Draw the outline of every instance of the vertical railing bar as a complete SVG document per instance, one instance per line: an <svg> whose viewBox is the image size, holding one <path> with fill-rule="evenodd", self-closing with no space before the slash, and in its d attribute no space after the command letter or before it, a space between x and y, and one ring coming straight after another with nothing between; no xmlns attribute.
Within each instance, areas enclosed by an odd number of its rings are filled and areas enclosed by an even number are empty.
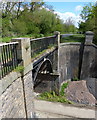
<svg viewBox="0 0 97 120"><path fill-rule="evenodd" d="M10 43L10 61L11 59L10 63L11 61L10 68L11 72L13 67L12 58L12 45Z"/></svg>
<svg viewBox="0 0 97 120"><path fill-rule="evenodd" d="M9 46L8 44L6 48L7 52L7 56L8 66L8 73L10 70L10 60L9 56L10 50L9 51Z"/></svg>
<svg viewBox="0 0 97 120"><path fill-rule="evenodd" d="M14 67L14 56L13 47L13 43L11 46L12 50L11 48L12 56L12 71Z"/></svg>
<svg viewBox="0 0 97 120"><path fill-rule="evenodd" d="M0 80L3 76L2 75L2 45L0 48L1 53L0 56L0 62L1 66L0 64L0 71L1 69L0 74Z"/></svg>
<svg viewBox="0 0 97 120"><path fill-rule="evenodd" d="M9 66L9 73L11 70L11 45L9 43L8 48L9 52L8 53L10 65Z"/></svg>
<svg viewBox="0 0 97 120"><path fill-rule="evenodd" d="M2 56L1 54L2 58L2 78L4 74L3 68L4 69L3 63L4 65L3 60L3 45L1 48Z"/></svg>
<svg viewBox="0 0 97 120"><path fill-rule="evenodd" d="M8 73L9 69L9 65L8 61L9 63L8 56L7 46L6 44L5 49L6 53L5 51L6 55L6 63L7 67L6 65L7 72L5 73Z"/></svg>
<svg viewBox="0 0 97 120"><path fill-rule="evenodd" d="M18 60L17 51L17 44L16 47L16 62L17 60L16 64L17 62L16 66L17 68L18 64Z"/></svg>
<svg viewBox="0 0 97 120"><path fill-rule="evenodd" d="M1 47L1 51L2 55L1 53L2 59L2 78L4 74L3 68L4 70L3 66L4 68L3 64L4 65L3 61L4 63L3 56L3 46Z"/></svg>
<svg viewBox="0 0 97 120"><path fill-rule="evenodd" d="M14 44L14 67L15 69L17 65L17 61L16 50L16 44Z"/></svg>
<svg viewBox="0 0 97 120"><path fill-rule="evenodd" d="M13 55L13 70L15 67L15 52L14 54L15 50L14 44L12 45L13 47L12 51Z"/></svg>
<svg viewBox="0 0 97 120"><path fill-rule="evenodd" d="M5 46L3 46L3 53L4 57L3 55L4 59L4 75L5 75L7 71L6 64L6 57L5 50Z"/></svg>
<svg viewBox="0 0 97 120"><path fill-rule="evenodd" d="M6 46L7 48L6 44L4 47L5 51L5 61L6 69L6 73L4 74L7 74L8 70L7 63L8 65L7 56Z"/></svg>

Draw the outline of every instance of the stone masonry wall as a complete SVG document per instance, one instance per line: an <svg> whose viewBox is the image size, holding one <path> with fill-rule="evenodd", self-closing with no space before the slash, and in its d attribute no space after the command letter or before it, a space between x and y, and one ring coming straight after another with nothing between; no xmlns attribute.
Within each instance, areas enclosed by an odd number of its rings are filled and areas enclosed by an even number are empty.
<svg viewBox="0 0 97 120"><path fill-rule="evenodd" d="M2 106L2 111L0 111L0 116L3 116L0 118L24 118L26 117L25 114L26 116L25 112L24 101L23 90L21 78L22 77L18 78L11 83L10 81L10 84L6 87L5 91L2 91L2 93L0 97ZM10 75L8 75L7 78L4 78L9 81L11 79L12 79ZM11 75L15 75L13 74L15 73L11 74ZM9 80L8 78L9 76Z"/></svg>
<svg viewBox="0 0 97 120"><path fill-rule="evenodd" d="M74 43L67 43L69 44L65 43L63 44L61 44L59 50L59 68L60 72L59 70L60 74L60 83L61 83L65 80L70 80L71 78L78 77L79 67L79 52L81 44L79 42L78 44Z"/></svg>
<svg viewBox="0 0 97 120"><path fill-rule="evenodd" d="M1 111L0 112L0 117L3 118L24 118L29 117L27 118L32 118L34 113L33 98L32 77L31 78L32 74L31 72L30 72L24 76L24 80L23 81L19 74L18 73L14 73L14 72L8 75L4 78L2 79L5 80L6 78L7 82L7 83L4 81L6 85L7 86L3 89L2 87L2 94L0 95L1 107L3 108L0 108L1 109L3 110ZM14 75L15 79L17 76L17 79L13 80L12 79ZM25 95L24 93L25 91ZM3 88L3 85L2 86Z"/></svg>
<svg viewBox="0 0 97 120"><path fill-rule="evenodd" d="M27 114L27 118L33 118L34 116L34 111L35 113L34 108L34 104L33 103L34 97L33 93L34 95L33 90L33 86L32 75L32 71L29 72L29 73L24 76L24 82L25 96L26 104Z"/></svg>
<svg viewBox="0 0 97 120"><path fill-rule="evenodd" d="M85 79L83 80L90 78L97 78L97 46L96 46L93 44L88 45L84 45L84 48L82 44L78 43L63 43L65 44L61 44L59 50L59 68L60 72L59 70L60 76L60 85L63 81L68 80L69 80L75 77L80 77L80 79ZM82 51L83 49L83 53Z"/></svg>
<svg viewBox="0 0 97 120"><path fill-rule="evenodd" d="M81 79L93 78L97 78L97 46L96 46L93 44L89 45L85 45L84 49L83 58L82 64L81 75Z"/></svg>

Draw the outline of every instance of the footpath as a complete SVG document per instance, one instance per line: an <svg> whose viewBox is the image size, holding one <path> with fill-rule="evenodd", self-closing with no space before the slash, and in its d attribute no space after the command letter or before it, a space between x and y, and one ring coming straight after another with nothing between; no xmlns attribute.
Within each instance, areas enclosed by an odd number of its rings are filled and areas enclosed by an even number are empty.
<svg viewBox="0 0 97 120"><path fill-rule="evenodd" d="M89 119L90 120L97 120L97 110L95 108L91 107L90 108L88 107L82 106L84 107L80 106L76 106L64 104L62 103L52 102L40 100L35 99L34 101L34 105L37 119L38 118L64 118L64 120L66 119L67 120L82 120L82 118L90 118ZM89 120L87 119L85 119L87 120Z"/></svg>

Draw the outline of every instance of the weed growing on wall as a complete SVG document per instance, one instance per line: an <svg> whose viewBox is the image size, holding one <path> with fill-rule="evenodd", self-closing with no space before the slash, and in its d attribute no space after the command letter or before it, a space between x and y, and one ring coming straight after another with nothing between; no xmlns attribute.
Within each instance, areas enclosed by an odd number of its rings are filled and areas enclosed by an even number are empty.
<svg viewBox="0 0 97 120"><path fill-rule="evenodd" d="M24 67L23 66L19 66L15 68L17 69L13 70L17 72L23 73L24 69Z"/></svg>
<svg viewBox="0 0 97 120"><path fill-rule="evenodd" d="M60 94L62 96L66 95L65 94L64 90L68 87L69 82L65 82L67 83L63 83L61 87Z"/></svg>

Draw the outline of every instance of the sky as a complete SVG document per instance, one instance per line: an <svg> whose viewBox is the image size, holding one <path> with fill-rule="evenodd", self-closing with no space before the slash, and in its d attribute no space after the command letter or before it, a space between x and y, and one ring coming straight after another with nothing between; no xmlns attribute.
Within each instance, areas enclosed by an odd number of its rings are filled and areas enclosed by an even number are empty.
<svg viewBox="0 0 97 120"><path fill-rule="evenodd" d="M91 2L46 2L46 4L53 6L54 11L57 15L58 13L58 15L64 22L69 18L71 18L74 22L75 26L78 27L78 23L81 19L82 22L81 16L80 18L80 14L82 10L83 6L84 6L90 3ZM93 0L92 1L93 3Z"/></svg>

